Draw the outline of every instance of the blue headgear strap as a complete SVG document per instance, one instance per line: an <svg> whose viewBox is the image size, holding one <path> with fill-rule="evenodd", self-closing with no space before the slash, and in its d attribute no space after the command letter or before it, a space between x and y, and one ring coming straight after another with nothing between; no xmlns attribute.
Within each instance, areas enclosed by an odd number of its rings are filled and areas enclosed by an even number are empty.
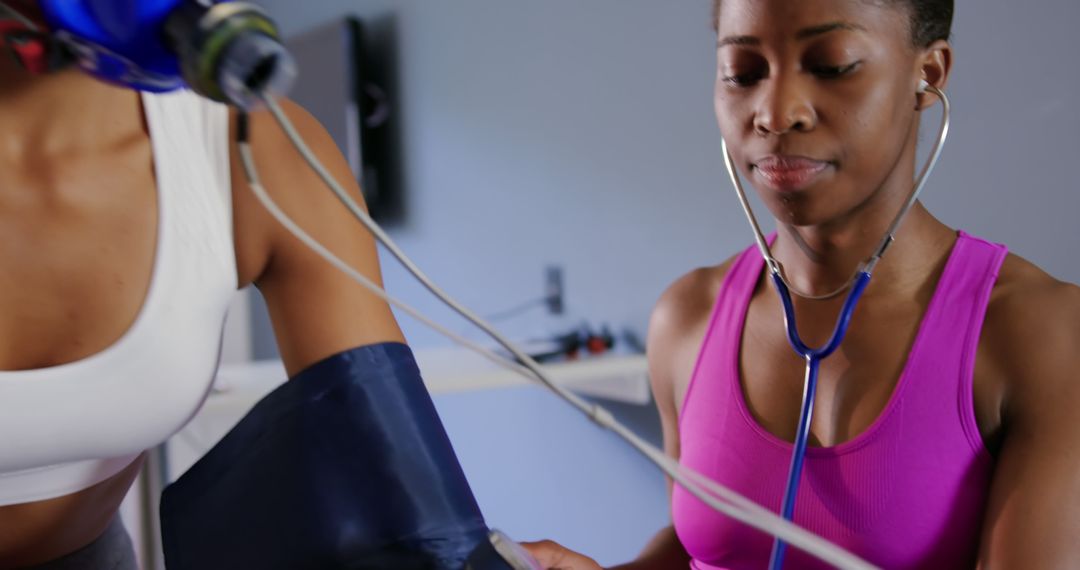
<svg viewBox="0 0 1080 570"><path fill-rule="evenodd" d="M185 86L210 99L247 108L257 103L263 95L284 93L295 77L294 63L280 40L277 26L258 6L245 2L198 0L39 0L48 24L50 39L63 47L80 67L102 80L143 91L158 92L171 91Z"/></svg>
<svg viewBox="0 0 1080 570"><path fill-rule="evenodd" d="M101 79L145 91L160 92L173 90L185 86L177 56L166 44L166 36L162 32L165 22L182 0L40 0L40 5L55 37L69 49L79 66Z"/></svg>

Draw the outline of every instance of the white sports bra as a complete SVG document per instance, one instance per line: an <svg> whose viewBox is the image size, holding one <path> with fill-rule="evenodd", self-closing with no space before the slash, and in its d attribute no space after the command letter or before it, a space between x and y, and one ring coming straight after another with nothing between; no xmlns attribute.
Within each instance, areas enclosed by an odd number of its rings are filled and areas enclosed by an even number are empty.
<svg viewBox="0 0 1080 570"><path fill-rule="evenodd" d="M158 192L158 231L155 257L147 295L133 324L116 343L99 353L76 362L42 369L0 372L0 506L39 501L74 493L106 480L132 463L142 452L164 441L192 418L205 399L217 367L225 314L237 283L232 221L227 109L186 91L160 95L143 94L142 101L151 140Z"/></svg>

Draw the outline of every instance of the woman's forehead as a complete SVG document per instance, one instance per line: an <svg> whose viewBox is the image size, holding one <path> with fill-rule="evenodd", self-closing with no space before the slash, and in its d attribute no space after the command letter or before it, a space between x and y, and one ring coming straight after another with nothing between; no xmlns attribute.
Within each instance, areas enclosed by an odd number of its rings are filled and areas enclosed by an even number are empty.
<svg viewBox="0 0 1080 570"><path fill-rule="evenodd" d="M841 29L859 30L865 33L890 35L902 32L901 37L906 37L908 20L905 13L896 6L904 3L884 2L870 2L866 0L722 0L718 15L717 28L721 38L728 36L743 36L759 38L763 41L771 39L787 39L796 38L808 31L827 26L837 27Z"/></svg>

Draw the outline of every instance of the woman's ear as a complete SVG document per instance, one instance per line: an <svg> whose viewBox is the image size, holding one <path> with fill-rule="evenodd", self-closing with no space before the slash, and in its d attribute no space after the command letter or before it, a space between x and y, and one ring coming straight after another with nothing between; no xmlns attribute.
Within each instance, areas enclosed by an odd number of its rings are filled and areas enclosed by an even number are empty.
<svg viewBox="0 0 1080 570"><path fill-rule="evenodd" d="M917 57L916 83L917 98L916 109L922 111L934 105L937 98L931 93L920 87L918 82L924 81L929 85L943 91L946 89L953 62L953 51L951 45L946 40L937 40L921 51Z"/></svg>

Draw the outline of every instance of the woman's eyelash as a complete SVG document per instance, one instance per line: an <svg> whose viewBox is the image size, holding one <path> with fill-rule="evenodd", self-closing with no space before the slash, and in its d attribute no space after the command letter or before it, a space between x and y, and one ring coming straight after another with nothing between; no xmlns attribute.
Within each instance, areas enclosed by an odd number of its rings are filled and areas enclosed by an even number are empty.
<svg viewBox="0 0 1080 570"><path fill-rule="evenodd" d="M836 78L841 77L855 70L861 62L854 62L850 64L841 66L830 66L824 65L812 66L808 69L814 74L824 78Z"/></svg>
<svg viewBox="0 0 1080 570"><path fill-rule="evenodd" d="M839 66L819 65L811 66L807 68L810 72L822 78L829 79L840 78L854 71L861 63L861 61L857 61L850 64ZM724 76L722 79L724 83L737 87L746 87L750 86L764 78L765 74L761 72L753 72Z"/></svg>
<svg viewBox="0 0 1080 570"><path fill-rule="evenodd" d="M737 74L723 77L723 81L728 84L738 87L743 87L748 86L758 81L763 78L763 74L758 72L753 73Z"/></svg>

